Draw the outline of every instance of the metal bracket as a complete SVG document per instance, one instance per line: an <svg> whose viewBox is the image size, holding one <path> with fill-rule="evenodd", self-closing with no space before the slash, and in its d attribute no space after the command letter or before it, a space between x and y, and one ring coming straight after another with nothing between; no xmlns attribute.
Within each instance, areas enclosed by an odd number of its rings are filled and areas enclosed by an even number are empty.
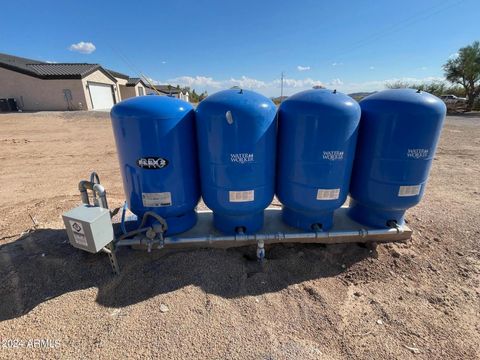
<svg viewBox="0 0 480 360"><path fill-rule="evenodd" d="M115 247L112 241L111 243L107 244L102 250L107 253L107 254L109 258L113 273L116 275L120 275L120 270L115 251Z"/></svg>

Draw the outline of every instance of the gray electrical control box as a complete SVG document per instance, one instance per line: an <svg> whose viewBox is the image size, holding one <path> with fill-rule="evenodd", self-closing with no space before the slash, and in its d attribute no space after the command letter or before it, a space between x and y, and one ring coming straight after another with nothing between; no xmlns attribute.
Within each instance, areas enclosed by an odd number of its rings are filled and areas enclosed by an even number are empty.
<svg viewBox="0 0 480 360"><path fill-rule="evenodd" d="M96 206L82 205L63 214L63 219L70 243L75 247L95 254L114 239L114 233L109 210Z"/></svg>

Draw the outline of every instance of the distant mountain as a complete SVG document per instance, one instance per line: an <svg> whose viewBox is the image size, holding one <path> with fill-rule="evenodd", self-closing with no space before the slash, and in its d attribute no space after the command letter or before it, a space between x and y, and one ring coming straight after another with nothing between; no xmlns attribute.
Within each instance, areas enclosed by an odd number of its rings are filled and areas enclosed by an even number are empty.
<svg viewBox="0 0 480 360"><path fill-rule="evenodd" d="M283 101L287 99L289 97L287 96L280 97L280 96L278 97L272 97L271 99L274 103L278 105L279 104Z"/></svg>
<svg viewBox="0 0 480 360"><path fill-rule="evenodd" d="M372 94L376 93L376 91L374 92L359 92L348 94L351 97L358 101Z"/></svg>
<svg viewBox="0 0 480 360"><path fill-rule="evenodd" d="M376 91L372 92L359 92L347 94L351 97L358 101L359 101L369 95L376 93ZM274 103L278 105L282 102L288 98L288 96L279 97L281 96L277 97L272 97L271 99Z"/></svg>

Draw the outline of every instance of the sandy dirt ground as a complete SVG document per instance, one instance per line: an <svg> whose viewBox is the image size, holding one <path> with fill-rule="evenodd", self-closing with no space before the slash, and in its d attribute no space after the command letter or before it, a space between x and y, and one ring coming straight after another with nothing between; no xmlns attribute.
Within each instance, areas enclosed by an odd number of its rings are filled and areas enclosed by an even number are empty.
<svg viewBox="0 0 480 360"><path fill-rule="evenodd" d="M107 112L0 114L0 359L153 358L184 359L480 359L480 116L448 117L434 163L426 195L421 204L407 212L408 225L414 230L413 238L405 243L382 245L373 251L356 245L322 246L318 245L272 246L267 251L268 260L263 272L252 257L254 249L159 251L149 253L122 248L118 256L124 272L118 277L113 277L105 254L92 255L75 249L68 244L61 217L63 212L79 204L77 183L93 170L98 172L107 190L111 207L120 206L124 198L111 128Z"/></svg>

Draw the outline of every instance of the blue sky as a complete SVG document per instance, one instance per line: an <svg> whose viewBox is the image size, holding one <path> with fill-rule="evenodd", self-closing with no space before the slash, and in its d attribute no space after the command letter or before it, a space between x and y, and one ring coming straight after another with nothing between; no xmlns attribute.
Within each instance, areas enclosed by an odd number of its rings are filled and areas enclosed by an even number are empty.
<svg viewBox="0 0 480 360"><path fill-rule="evenodd" d="M224 1L173 1L108 1L96 0L68 1L31 1L17 0L2 3L0 27L0 52L47 61L99 63L106 67L135 76L141 73L161 83L188 85L199 91L206 90L210 93L236 85L256 90L268 96L280 95L279 78L282 71L286 74L285 93L290 94L320 84L346 92L380 90L386 82L400 79L417 80L441 79L443 75L441 65L461 47L480 39L480 4L479 0L323 1L264 1L258 0Z"/></svg>

